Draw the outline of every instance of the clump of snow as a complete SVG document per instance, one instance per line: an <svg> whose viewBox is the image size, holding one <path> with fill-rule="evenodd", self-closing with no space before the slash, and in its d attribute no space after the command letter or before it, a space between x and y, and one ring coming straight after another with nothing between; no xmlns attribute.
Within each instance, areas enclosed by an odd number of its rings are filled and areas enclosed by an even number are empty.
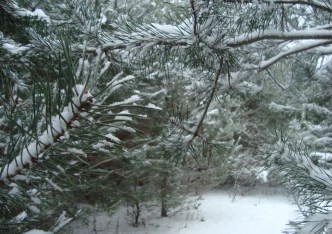
<svg viewBox="0 0 332 234"><path fill-rule="evenodd" d="M155 105L151 103L150 103L146 106L149 108L153 109L162 110L162 108Z"/></svg>
<svg viewBox="0 0 332 234"><path fill-rule="evenodd" d="M219 114L219 110L218 109L214 109L212 110L207 112L207 115L210 116L218 116Z"/></svg>
<svg viewBox="0 0 332 234"><path fill-rule="evenodd" d="M33 11L28 10L24 8L21 8L16 5L13 6L16 8L16 14L22 16L32 17L36 17L38 20L45 21L48 23L50 23L50 17L42 10L38 8L37 8Z"/></svg>
<svg viewBox="0 0 332 234"><path fill-rule="evenodd" d="M123 78L120 77L124 74L122 73L120 73L114 77L111 81L107 83L107 86L110 86L111 88L109 92L110 94L113 93L113 92L121 87L123 83L130 81L134 79L135 79L135 77L131 75L127 76ZM105 100L107 98L106 96Z"/></svg>
<svg viewBox="0 0 332 234"><path fill-rule="evenodd" d="M310 152L310 157L314 157L319 158L322 160L327 161L332 161L332 153L322 152L312 152L311 154Z"/></svg>
<svg viewBox="0 0 332 234"><path fill-rule="evenodd" d="M23 233L24 234L51 234L54 232L48 232L41 230L34 229L32 230L31 230L27 232Z"/></svg>
<svg viewBox="0 0 332 234"><path fill-rule="evenodd" d="M124 100L125 101L115 102L110 105L111 106L116 106L130 104L134 103L142 99L137 95L133 95L129 98Z"/></svg>
<svg viewBox="0 0 332 234"><path fill-rule="evenodd" d="M14 196L20 193L20 189L19 191L18 186L16 183L11 183L10 182L9 187L11 187L11 189L8 193L9 195Z"/></svg>
<svg viewBox="0 0 332 234"><path fill-rule="evenodd" d="M124 110L124 111L119 112L115 118L113 119L116 120L127 121L131 121L132 119L133 118L127 115L131 115L128 110Z"/></svg>
<svg viewBox="0 0 332 234"><path fill-rule="evenodd" d="M13 54L18 54L28 49L29 48L25 46L21 46L17 44L5 43L3 43L2 47L10 53Z"/></svg>
<svg viewBox="0 0 332 234"><path fill-rule="evenodd" d="M63 211L62 213L57 220L54 226L53 231L55 233L57 232L73 220L73 218L67 217L66 216L66 211ZM75 214L78 215L81 213L81 210L80 210Z"/></svg>
<svg viewBox="0 0 332 234"><path fill-rule="evenodd" d="M293 113L295 112L296 113L300 111L300 110L295 108L291 106L286 106L274 103L275 102L273 102L269 104L269 109L276 112Z"/></svg>
<svg viewBox="0 0 332 234"><path fill-rule="evenodd" d="M36 214L40 214L40 212L41 212L39 208L34 205L28 205L28 207L30 210L31 211Z"/></svg>
<svg viewBox="0 0 332 234"><path fill-rule="evenodd" d="M112 142L119 143L121 142L121 140L112 134L110 133L108 134L107 134L104 136L112 141Z"/></svg>
<svg viewBox="0 0 332 234"><path fill-rule="evenodd" d="M262 168L261 170L260 168L259 174L258 172L257 179L258 179L263 183L268 183L269 181L268 179L269 171L264 168Z"/></svg>
<svg viewBox="0 0 332 234"><path fill-rule="evenodd" d="M67 148L67 151L73 154L80 155L86 157L87 157L87 155L83 150L75 148Z"/></svg>
<svg viewBox="0 0 332 234"><path fill-rule="evenodd" d="M11 223L19 223L23 221L27 216L27 213L24 211L22 212L15 217L11 220Z"/></svg>
<svg viewBox="0 0 332 234"><path fill-rule="evenodd" d="M101 70L99 74L99 76L102 76L109 68L111 64L111 62L109 61L107 61L104 66Z"/></svg>
<svg viewBox="0 0 332 234"><path fill-rule="evenodd" d="M332 138L330 137L323 137L316 139L314 142L315 145L319 147L322 147L327 146L332 144Z"/></svg>

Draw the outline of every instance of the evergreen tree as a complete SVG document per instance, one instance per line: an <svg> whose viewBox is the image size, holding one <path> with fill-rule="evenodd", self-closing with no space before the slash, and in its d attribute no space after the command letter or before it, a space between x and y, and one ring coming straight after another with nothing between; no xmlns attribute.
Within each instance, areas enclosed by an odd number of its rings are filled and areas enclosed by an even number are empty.
<svg viewBox="0 0 332 234"><path fill-rule="evenodd" d="M179 1L175 11L167 15L170 4L162 8L162 2L112 1L77 0L63 1L16 1L0 2L1 31L0 38L1 113L0 122L0 170L2 214L1 225L4 231L21 232L37 226L56 231L69 221L68 213L73 217L81 212L74 201L77 194L83 194L86 200L106 199L111 204L118 204L124 192L129 192L127 202L133 202L138 213L146 194L138 190L139 180L155 175L160 175L161 181L145 184L158 187L161 204L161 215L166 215L170 204L167 198L172 190L175 166L170 162L181 163L190 167L195 161L208 164L213 161L213 155L218 155L219 162L231 156L231 160L241 166L246 153L256 155L261 142L271 144L271 129L263 131L248 120L265 117L258 110L264 102L264 87L268 80L282 90L287 90L292 77L307 82L297 83L294 94L290 93L293 103L270 104L270 108L294 117L290 126L317 142L310 146L314 153L304 157L303 150L298 150L293 154L273 155L285 171L292 167L303 174L294 174L294 179L300 179L300 191L307 187L306 197L319 199L305 204L310 208L306 215L321 224L317 230L329 228L328 222L321 222L328 213L328 199L325 195L329 185L328 157L330 140L329 127L330 114L329 67L316 71L317 61L330 53L331 34L329 17L332 11L331 2L302 1L296 2L286 0L253 2L189 0ZM157 130L145 129L139 121L146 118L145 114L158 115L146 110L157 109L156 104L163 106L168 119L161 118L165 126ZM164 100L154 104L151 99L165 92ZM295 71L280 75L278 65ZM151 17L141 16L141 6L146 6ZM314 77L324 85L312 87ZM324 95L305 100L319 91ZM317 188L324 196L313 196L317 192L310 188ZM289 56L293 64L281 63ZM143 82L143 78L160 78L148 82ZM35 221L44 218L44 227ZM321 126L319 130L313 128L311 122ZM147 144L156 137L155 145ZM252 136L257 137L259 143L252 140ZM303 193L295 193L299 200ZM158 12L160 6L165 18ZM151 157L150 150L158 152ZM295 102L303 105L291 107ZM123 149L134 147L137 151ZM140 135L133 127L145 134ZM298 135L292 140L298 142ZM50 200L51 195L57 206ZM295 58L301 52L301 58Z"/></svg>
<svg viewBox="0 0 332 234"><path fill-rule="evenodd" d="M331 105L329 97L328 99L329 92L324 91L330 86L330 79L325 77L330 75L329 68L332 61L328 61L324 66L313 66L314 73L310 80L301 80L302 86L306 87L305 99L295 105L282 105L273 103L269 106L273 112L281 113L290 117L288 132L283 132L283 138L279 140L272 155L272 159L277 171L282 173L283 177L282 179L287 185L291 193L294 197L303 215L303 220L298 220L293 222L295 229L301 233L328 233L331 231L329 218L331 208L329 195L331 179L331 130L330 126L331 122ZM315 85L307 85L313 83Z"/></svg>

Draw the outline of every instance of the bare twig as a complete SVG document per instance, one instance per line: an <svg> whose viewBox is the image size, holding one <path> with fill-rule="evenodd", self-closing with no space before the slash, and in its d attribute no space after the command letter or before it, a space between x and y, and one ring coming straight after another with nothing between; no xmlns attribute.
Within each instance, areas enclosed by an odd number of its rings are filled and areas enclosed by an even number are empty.
<svg viewBox="0 0 332 234"><path fill-rule="evenodd" d="M210 95L204 110L202 114L196 127L194 132L192 132L192 138L187 142L190 143L198 136L199 136L199 132L203 125L203 122L207 114L208 110L217 90L218 81L221 75L222 70L224 61L223 58L221 58L218 65L215 76L213 84Z"/></svg>
<svg viewBox="0 0 332 234"><path fill-rule="evenodd" d="M198 18L196 6L196 1L194 0L190 0L191 9L193 17L194 22L193 25L194 35L197 36L198 34Z"/></svg>
<svg viewBox="0 0 332 234"><path fill-rule="evenodd" d="M235 48L255 43L256 42L266 40L304 40L308 39L317 40L330 40L332 39L332 35L330 30L319 30L315 28L310 29L302 30L291 32L273 31L269 30L263 31L258 31L250 33L240 35L231 40L225 41L227 46ZM313 30L315 30L315 33L313 33Z"/></svg>
<svg viewBox="0 0 332 234"><path fill-rule="evenodd" d="M266 69L266 70L270 77L282 90L286 90L288 88L286 87L274 78L269 69Z"/></svg>
<svg viewBox="0 0 332 234"><path fill-rule="evenodd" d="M277 55L267 60L261 62L259 69L259 71L261 71L266 69L272 65L276 63L282 59L288 56L299 53L318 47L332 44L332 41L330 40L326 40L322 41L316 41L309 43L308 43L305 45L294 46L294 47L287 50L288 51L278 53Z"/></svg>

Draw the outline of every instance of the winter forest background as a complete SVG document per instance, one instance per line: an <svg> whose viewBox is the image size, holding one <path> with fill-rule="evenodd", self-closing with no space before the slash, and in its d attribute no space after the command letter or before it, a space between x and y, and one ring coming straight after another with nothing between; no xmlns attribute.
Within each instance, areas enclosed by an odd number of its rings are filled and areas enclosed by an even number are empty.
<svg viewBox="0 0 332 234"><path fill-rule="evenodd" d="M141 225L140 214L153 205L158 207L161 216L168 216L171 210L181 204L188 193L197 193L216 186L230 186L240 193L261 183L271 186L286 186L304 219L291 222L294 233L332 233L331 210L332 174L332 78L332 0L262 0L256 1L218 0L55 0L0 0L0 233L22 233L32 229L59 231L74 218L84 215L87 211L82 204L111 212L124 205L130 207L131 221L134 225Z"/></svg>

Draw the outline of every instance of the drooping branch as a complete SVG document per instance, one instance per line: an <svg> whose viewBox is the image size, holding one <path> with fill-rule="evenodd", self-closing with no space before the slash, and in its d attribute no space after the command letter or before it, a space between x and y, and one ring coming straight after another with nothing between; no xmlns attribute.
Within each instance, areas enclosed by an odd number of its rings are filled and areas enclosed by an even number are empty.
<svg viewBox="0 0 332 234"><path fill-rule="evenodd" d="M73 89L74 96L71 101L64 109L60 114L53 117L51 123L45 131L35 140L30 143L21 150L20 154L0 168L0 183L6 179L13 177L18 171L22 170L25 166L30 165L37 160L39 156L58 141L65 133L69 129L72 122L77 119L80 113L91 106L92 102L92 95L84 89L84 85L76 85Z"/></svg>
<svg viewBox="0 0 332 234"><path fill-rule="evenodd" d="M269 69L266 69L267 72L270 77L282 90L286 90L287 88L288 87L284 87L286 86L282 84L277 80L276 80L272 74Z"/></svg>
<svg viewBox="0 0 332 234"><path fill-rule="evenodd" d="M332 40L322 40L324 41L319 41L309 42L303 45L303 44L298 45L285 51L280 53L269 59L261 62L259 67L259 71L261 71L267 68L284 58L288 56L302 52L307 51L314 48L326 45L332 44Z"/></svg>
<svg viewBox="0 0 332 234"><path fill-rule="evenodd" d="M310 39L315 40L332 40L332 32L329 30L318 30L315 28L313 29L309 29L290 32L274 31L270 30L262 31L258 31L250 33L247 33L237 36L233 39L227 40L225 44L230 47L239 47L255 43L256 42L266 40L306 40Z"/></svg>
<svg viewBox="0 0 332 234"><path fill-rule="evenodd" d="M257 4L283 4L296 5L300 5L309 6L326 12L331 13L332 13L332 8L325 5L323 5L318 2L311 0L276 0L272 2L273 1L265 0L261 0L257 2L259 3ZM253 3L256 1L252 0L223 0L223 2L231 3L244 4Z"/></svg>
<svg viewBox="0 0 332 234"><path fill-rule="evenodd" d="M331 13L332 13L332 8L325 5L323 5L315 1L311 0L307 1L299 0L277 0L272 2L274 3L272 4L283 4L296 5L300 5L309 6L326 12ZM270 4L271 2L265 0L261 1L264 3L268 3Z"/></svg>

